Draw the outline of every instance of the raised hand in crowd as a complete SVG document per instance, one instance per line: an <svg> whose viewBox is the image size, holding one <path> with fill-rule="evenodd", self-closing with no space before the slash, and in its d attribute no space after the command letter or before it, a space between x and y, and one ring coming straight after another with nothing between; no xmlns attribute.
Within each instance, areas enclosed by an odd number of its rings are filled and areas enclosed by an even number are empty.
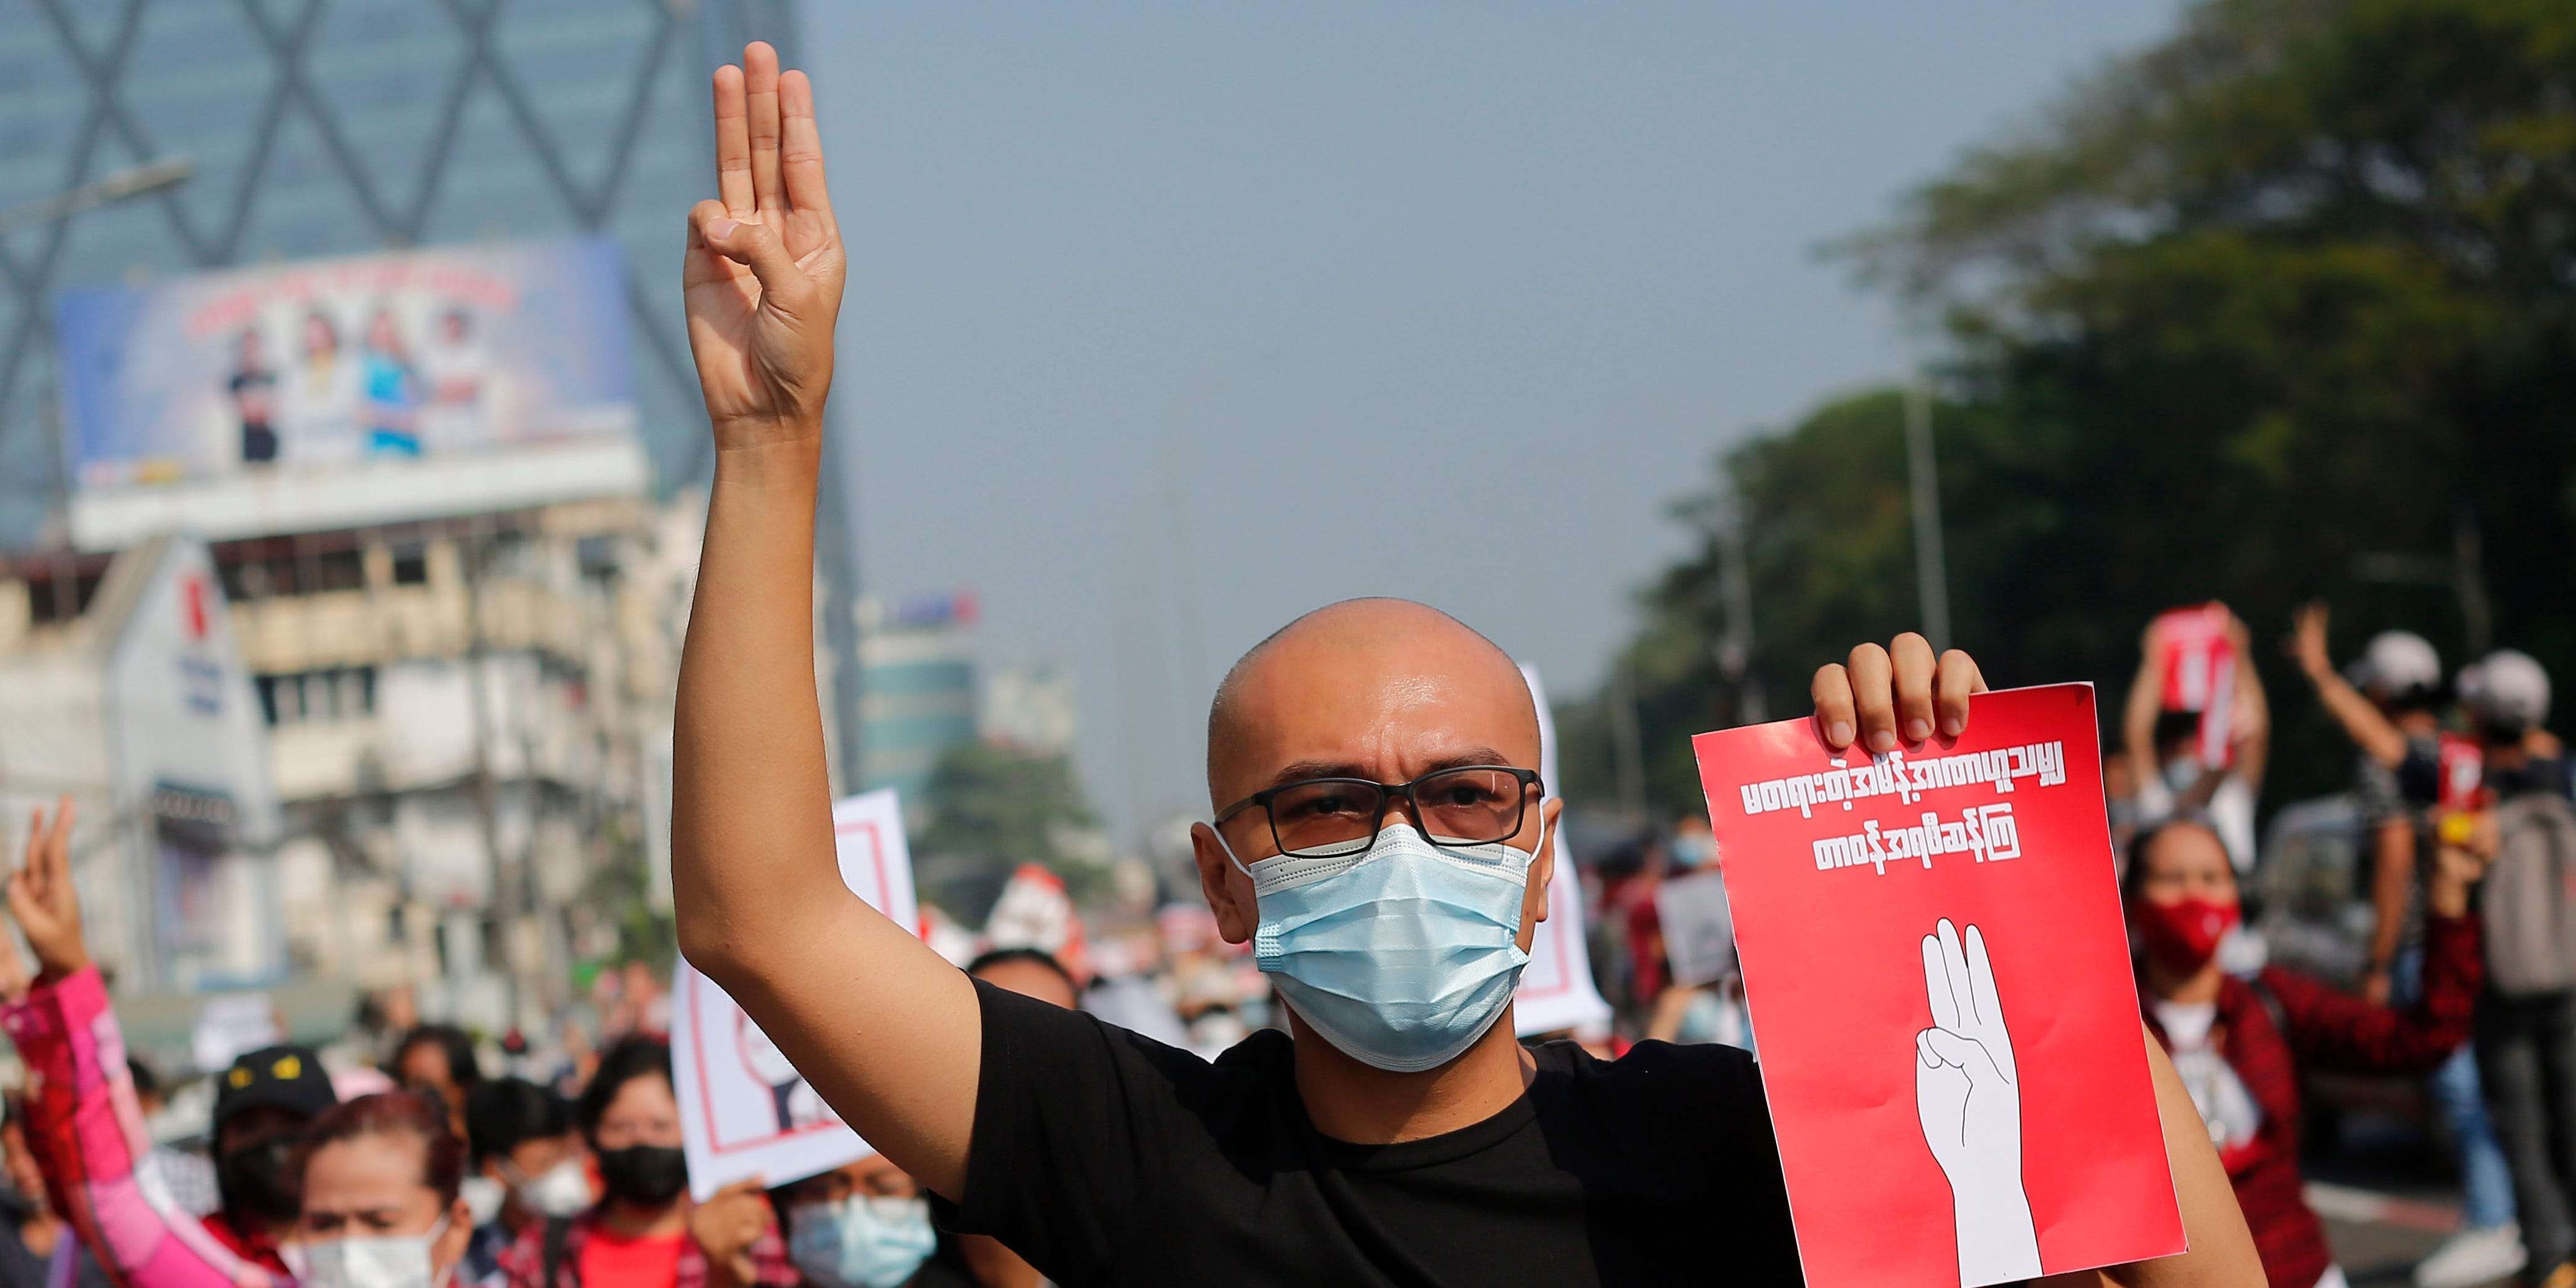
<svg viewBox="0 0 2576 1288"><path fill-rule="evenodd" d="M2394 721L2334 667L2328 645L2329 607L2322 601L2313 601L2296 610L2292 631L2284 645L2285 652L2295 661L2316 692L2320 702L2357 747L2380 765L2394 769L2406 755L2406 738Z"/></svg>
<svg viewBox="0 0 2576 1288"><path fill-rule="evenodd" d="M691 1209L688 1220L689 1233L706 1258L712 1282L720 1288L744 1288L757 1283L759 1273L752 1254L753 1246L775 1226L775 1215L761 1181L749 1178L724 1187Z"/></svg>
<svg viewBox="0 0 2576 1288"><path fill-rule="evenodd" d="M75 810L70 796L60 797L50 818L41 807L33 812L22 863L7 879L6 900L36 959L41 978L51 980L78 972L91 962L81 924L78 896L71 872L70 839Z"/></svg>
<svg viewBox="0 0 2576 1288"><path fill-rule="evenodd" d="M725 67L716 75L714 118L719 199L702 200L690 211L684 281L688 335L719 452L781 444L817 445L833 364L833 334L846 271L840 235L830 207L810 82L801 71L780 72L775 50L758 42L746 48L741 67Z"/></svg>

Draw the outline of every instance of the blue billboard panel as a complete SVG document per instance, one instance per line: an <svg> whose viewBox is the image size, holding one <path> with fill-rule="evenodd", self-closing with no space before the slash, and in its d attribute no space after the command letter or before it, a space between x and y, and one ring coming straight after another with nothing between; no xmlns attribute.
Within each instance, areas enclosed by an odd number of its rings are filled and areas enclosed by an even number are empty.
<svg viewBox="0 0 2576 1288"><path fill-rule="evenodd" d="M397 483L405 463L434 464L555 446L634 438L635 421L625 291L615 246L599 238L402 252L223 271L134 287L70 291L56 298L68 455L76 491L203 490L255 479L264 493L308 481L317 489L354 472Z"/></svg>

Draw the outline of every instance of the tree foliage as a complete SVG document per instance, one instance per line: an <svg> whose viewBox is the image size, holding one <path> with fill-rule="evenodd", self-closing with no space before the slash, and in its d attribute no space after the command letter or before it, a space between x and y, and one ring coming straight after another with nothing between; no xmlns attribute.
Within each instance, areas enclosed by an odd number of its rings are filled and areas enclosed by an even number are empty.
<svg viewBox="0 0 2576 1288"><path fill-rule="evenodd" d="M924 893L950 912L976 920L991 903L1009 873L1022 863L1037 863L1062 876L1079 902L1105 878L1100 871L1099 824L1067 756L970 741L950 749L938 760L925 796L929 821L913 844L921 856Z"/></svg>
<svg viewBox="0 0 2576 1288"><path fill-rule="evenodd" d="M2159 608L2216 597L2237 606L2269 648L2296 602L2321 595L2336 603L2339 651L2383 626L2408 625L2463 662L2475 601L2492 604L2491 642L2530 650L2565 682L2576 669L2576 202L2576 7L2559 0L2204 0L2170 40L2100 69L2013 136L1977 149L1905 199L1897 220L1844 246L1867 279L1938 315L1952 344L1936 421L1956 634L2003 684L2081 678L2126 683L2143 621ZM1709 493L1682 502L1685 519L1711 514L1722 482L1748 518L1759 670L1776 714L1800 710L1807 673L1851 644L1917 624L1898 399L1885 390L1832 403L1791 429L1724 455ZM1714 541L1647 592L1648 625L1629 650L1656 798L1668 810L1693 806L1685 735L1729 716L1709 642L1722 622ZM2349 766L2284 666L2268 667L2284 730L2274 798L2334 787ZM1569 750L1607 753L1602 712L1568 711Z"/></svg>

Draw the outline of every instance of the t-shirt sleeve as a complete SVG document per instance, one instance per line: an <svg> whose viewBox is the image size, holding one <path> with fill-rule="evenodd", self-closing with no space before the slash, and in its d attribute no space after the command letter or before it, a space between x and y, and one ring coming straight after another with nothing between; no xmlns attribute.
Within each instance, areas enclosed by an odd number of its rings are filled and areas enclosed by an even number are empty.
<svg viewBox="0 0 2576 1288"><path fill-rule="evenodd" d="M1203 1147L1206 1130L1186 1108L1216 1073L1207 1063L1078 1011L1063 1009L977 981L983 1046L963 1201L934 1203L942 1223L955 1232L994 1236L1054 1281L1071 1288L1103 1282L1156 1181Z"/></svg>
<svg viewBox="0 0 2576 1288"><path fill-rule="evenodd" d="M2407 802L2419 808L2432 806L2439 797L2441 774L2438 745L2432 740L2409 738L2404 758L2393 772L2399 791Z"/></svg>

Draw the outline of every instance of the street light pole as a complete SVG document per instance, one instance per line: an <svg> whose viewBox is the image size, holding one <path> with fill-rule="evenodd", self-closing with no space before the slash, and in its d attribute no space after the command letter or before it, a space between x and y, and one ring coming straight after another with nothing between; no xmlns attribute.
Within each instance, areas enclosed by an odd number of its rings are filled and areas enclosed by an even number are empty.
<svg viewBox="0 0 2576 1288"><path fill-rule="evenodd" d="M1907 386L1905 397L1905 421L1919 593L1925 633L1936 652L1947 649L1951 640L1937 474L1935 464L1929 386L1919 369Z"/></svg>
<svg viewBox="0 0 2576 1288"><path fill-rule="evenodd" d="M48 197L31 200L0 209L0 236L65 220L89 210L161 191L187 181L193 175L194 161L186 155L174 155L123 169Z"/></svg>

